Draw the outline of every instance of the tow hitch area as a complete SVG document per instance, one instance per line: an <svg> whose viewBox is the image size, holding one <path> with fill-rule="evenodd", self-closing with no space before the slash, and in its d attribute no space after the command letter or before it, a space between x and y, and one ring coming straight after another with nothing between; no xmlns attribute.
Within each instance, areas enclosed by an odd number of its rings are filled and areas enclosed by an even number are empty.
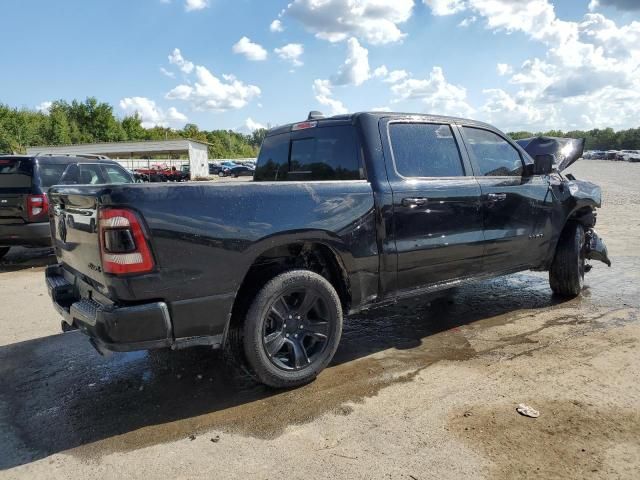
<svg viewBox="0 0 640 480"><path fill-rule="evenodd" d="M598 235L594 229L588 229L585 233L586 258L588 259L601 261L611 268L611 262L608 256L607 248L605 242Z"/></svg>

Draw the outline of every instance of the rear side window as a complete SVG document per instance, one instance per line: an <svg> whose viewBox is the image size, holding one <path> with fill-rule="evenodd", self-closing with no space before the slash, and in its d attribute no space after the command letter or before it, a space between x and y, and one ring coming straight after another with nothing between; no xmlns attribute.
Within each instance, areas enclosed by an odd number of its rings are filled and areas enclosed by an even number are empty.
<svg viewBox="0 0 640 480"><path fill-rule="evenodd" d="M129 175L125 170L120 167L113 165L104 165L103 167L106 174L108 183L113 184L131 183L131 179Z"/></svg>
<svg viewBox="0 0 640 480"><path fill-rule="evenodd" d="M60 183L61 178L66 169L69 164L55 163L47 163L39 160L38 168L41 186L47 188Z"/></svg>
<svg viewBox="0 0 640 480"><path fill-rule="evenodd" d="M337 126L333 127L314 128L295 133L291 143L289 179L312 180L355 180L360 179L359 160L354 128L350 126Z"/></svg>
<svg viewBox="0 0 640 480"><path fill-rule="evenodd" d="M519 152L508 142L498 135L487 130L469 127L463 127L466 141L478 167L480 170L479 175L484 176L521 176L523 172L523 163Z"/></svg>
<svg viewBox="0 0 640 480"><path fill-rule="evenodd" d="M31 159L0 158L0 188L6 188L10 189L17 188L30 188L32 184L33 166Z"/></svg>
<svg viewBox="0 0 640 480"><path fill-rule="evenodd" d="M101 171L100 165L94 164L79 164L80 172L80 184L102 184L106 183L106 182Z"/></svg>
<svg viewBox="0 0 640 480"><path fill-rule="evenodd" d="M314 180L356 180L362 178L359 156L354 128L350 126L335 126L331 127L320 127L267 137L262 146L254 179L264 181L297 180L307 181Z"/></svg>
<svg viewBox="0 0 640 480"><path fill-rule="evenodd" d="M455 138L449 125L443 124L411 123L390 123L389 128L389 134L393 156L397 172L404 177L453 177L465 175L461 158Z"/></svg>
<svg viewBox="0 0 640 480"><path fill-rule="evenodd" d="M288 171L289 169L288 164L290 137L289 132L277 135L269 136L264 138L259 155L254 180L265 181L272 181L287 180Z"/></svg>

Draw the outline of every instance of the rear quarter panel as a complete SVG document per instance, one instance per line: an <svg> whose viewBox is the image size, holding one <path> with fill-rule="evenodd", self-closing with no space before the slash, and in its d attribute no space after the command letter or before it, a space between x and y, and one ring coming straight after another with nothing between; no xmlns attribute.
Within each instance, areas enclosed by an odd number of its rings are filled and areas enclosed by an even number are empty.
<svg viewBox="0 0 640 480"><path fill-rule="evenodd" d="M128 279L117 291L118 298L131 300L158 299L173 302L209 296L215 296L233 299L252 262L268 249L296 241L305 240L323 243L337 253L347 271L356 304L363 297L375 296L377 289L378 255L373 195L370 183L362 181L310 182L255 182L218 184L206 183L121 185L105 191L100 200L101 205L126 205L134 208L142 215L150 232L151 242L158 268L156 273Z"/></svg>

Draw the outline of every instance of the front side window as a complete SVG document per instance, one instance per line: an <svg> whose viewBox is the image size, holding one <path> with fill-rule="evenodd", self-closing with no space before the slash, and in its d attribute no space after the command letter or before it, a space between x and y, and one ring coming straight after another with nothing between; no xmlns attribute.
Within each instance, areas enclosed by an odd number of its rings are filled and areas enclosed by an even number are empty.
<svg viewBox="0 0 640 480"><path fill-rule="evenodd" d="M520 154L513 146L500 136L490 131L477 128L467 127L463 127L465 135L466 142L470 150L470 154L474 157L479 170L478 175L483 176L521 176L523 172L523 164Z"/></svg>
<svg viewBox="0 0 640 480"><path fill-rule="evenodd" d="M447 177L464 176L464 171L460 154L450 126L445 124L411 123L390 123L389 128L389 136L395 164L397 172L404 177Z"/></svg>

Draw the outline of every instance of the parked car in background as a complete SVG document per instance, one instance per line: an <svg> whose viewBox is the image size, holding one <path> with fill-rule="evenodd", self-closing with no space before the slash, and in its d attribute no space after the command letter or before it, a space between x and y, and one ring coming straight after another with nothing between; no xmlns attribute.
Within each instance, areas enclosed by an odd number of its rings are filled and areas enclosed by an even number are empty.
<svg viewBox="0 0 640 480"><path fill-rule="evenodd" d="M11 246L38 247L45 247L51 244L49 221L49 201L47 195L48 188L55 184L77 185L82 184L92 185L134 183L134 178L116 162L103 158L67 156L25 156L5 155L0 157L0 258L7 254Z"/></svg>
<svg viewBox="0 0 640 480"><path fill-rule="evenodd" d="M273 387L290 387L307 383L329 364L339 344L345 315L482 279L527 270L548 271L551 290L560 296L575 297L582 291L588 258L610 264L603 240L595 233L596 210L602 204L600 187L561 171L582 156L584 139L525 138L521 147L491 125L471 120L439 116L378 112L320 118L314 113L308 120L271 129L264 137L253 182L229 183L146 185L55 187L50 192L54 212L52 232L65 229L54 241L59 264L46 268L47 287L66 328L81 329L99 352L198 346L227 347L260 381ZM100 227L89 232L82 226L92 219Z"/></svg>
<svg viewBox="0 0 640 480"><path fill-rule="evenodd" d="M209 165L209 175L217 175L221 172L223 168L221 164L210 162Z"/></svg>
<svg viewBox="0 0 640 480"><path fill-rule="evenodd" d="M159 182L182 181L188 181L190 177L189 173L182 170L182 166L179 171L176 166L169 166L165 164L158 164L145 168L139 168L134 170L136 178L144 182Z"/></svg>
<svg viewBox="0 0 640 480"><path fill-rule="evenodd" d="M631 162L635 162L640 161L640 151L636 150L621 150L619 153L619 159L625 161Z"/></svg>
<svg viewBox="0 0 640 480"><path fill-rule="evenodd" d="M223 167L218 175L222 177L230 176L236 178L242 176L253 176L255 172L255 168L249 166L241 165L237 165L233 167Z"/></svg>

